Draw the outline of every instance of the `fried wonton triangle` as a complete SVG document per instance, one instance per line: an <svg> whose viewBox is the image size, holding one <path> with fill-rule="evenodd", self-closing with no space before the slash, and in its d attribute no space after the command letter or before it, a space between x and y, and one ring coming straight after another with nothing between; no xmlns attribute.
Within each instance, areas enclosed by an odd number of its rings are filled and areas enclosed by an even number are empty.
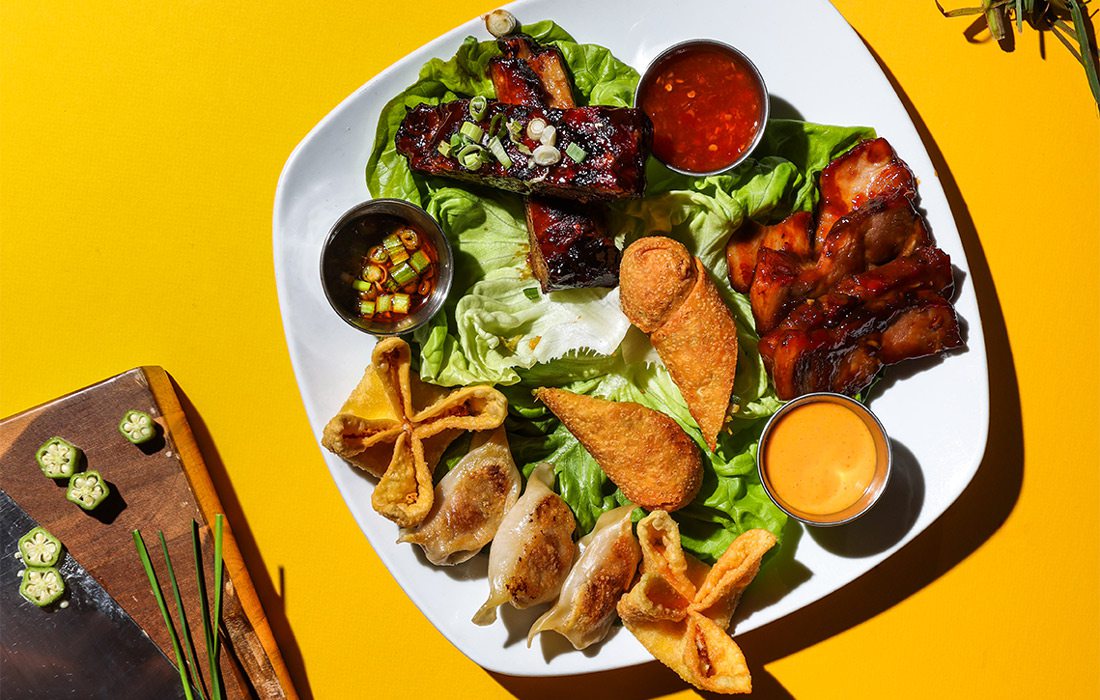
<svg viewBox="0 0 1100 700"><path fill-rule="evenodd" d="M378 342L362 379L336 416L324 428L322 445L352 464L380 478L372 497L372 505L377 512L403 527L412 527L425 520L434 500L432 477L435 465L450 442L465 430L487 430L501 425L507 413L507 401L499 391L487 386L477 386L449 389L424 383L410 372L411 355L408 343L395 337Z"/></svg>
<svg viewBox="0 0 1100 700"><path fill-rule="evenodd" d="M656 658L675 671L687 682L703 690L730 694L751 692L751 677L741 650L726 631L730 620L742 593L758 572L762 557L777 542L773 534L759 529L747 531L737 538L709 571L705 565L682 551L678 527L666 511L654 511L638 523L637 532L642 550L641 578L619 602L618 611L625 625Z"/></svg>

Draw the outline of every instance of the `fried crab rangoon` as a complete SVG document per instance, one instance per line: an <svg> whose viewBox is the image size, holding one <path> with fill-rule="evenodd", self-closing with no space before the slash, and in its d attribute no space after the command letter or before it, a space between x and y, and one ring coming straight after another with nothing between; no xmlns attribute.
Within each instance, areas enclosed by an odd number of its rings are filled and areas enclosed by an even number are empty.
<svg viewBox="0 0 1100 700"><path fill-rule="evenodd" d="M727 694L751 692L751 677L741 650L728 634L727 629L741 594L759 571L762 557L777 541L767 530L756 529L747 531L734 540L712 568L682 551L678 526L665 511L654 511L638 523L637 532L642 552L641 578L619 602L618 611L625 625L653 656L678 673L685 681L703 690Z"/></svg>
<svg viewBox="0 0 1100 700"><path fill-rule="evenodd" d="M337 414L324 428L322 445L352 464L379 478L372 497L372 506L380 514L403 527L414 527L426 518L434 502L433 470L445 449L462 431L492 429L501 425L507 413L507 400L499 391L487 386L471 386L454 390L425 383L410 373L410 347L400 338L388 338L378 342L362 379Z"/></svg>

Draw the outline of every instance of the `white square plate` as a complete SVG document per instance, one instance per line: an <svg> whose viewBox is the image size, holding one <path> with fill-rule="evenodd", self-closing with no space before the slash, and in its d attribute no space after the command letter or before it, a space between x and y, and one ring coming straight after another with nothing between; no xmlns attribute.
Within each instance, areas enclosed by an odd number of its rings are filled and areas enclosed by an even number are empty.
<svg viewBox="0 0 1100 700"><path fill-rule="evenodd" d="M754 629L812 603L867 572L930 525L958 497L975 474L985 449L988 426L988 391L984 339L965 254L946 198L917 132L893 89L855 32L826 0L696 0L688 4L661 0L525 0L508 7L524 22L552 18L581 42L602 44L640 71L666 46L685 39L708 37L728 42L748 54L764 74L775 105L789 104L809 122L872 126L888 139L919 178L922 203L937 240L962 274L956 308L968 328L968 350L937 361L916 363L890 371L887 390L877 393L872 406L895 442L896 476L882 502L864 519L852 526L789 537L783 555L768 565L743 602L735 623L737 633ZM285 165L275 197L273 248L279 300L294 371L316 438L357 382L369 360L374 340L345 324L330 309L320 287L319 254L326 232L342 212L369 197L363 174L384 103L415 81L420 67L432 57L450 58L466 35L489 39L479 17L431 42L373 78L327 115L298 146ZM524 642L527 628L539 611L504 610L498 623L482 629L469 621L487 594L485 554L454 570L431 567L412 546L395 544L396 526L371 511L371 481L335 456L323 451L329 469L353 516L395 578L430 621L465 655L489 670L515 675L560 675L601 671L646 662L651 656L621 627L598 647L579 653L547 634L529 650Z"/></svg>

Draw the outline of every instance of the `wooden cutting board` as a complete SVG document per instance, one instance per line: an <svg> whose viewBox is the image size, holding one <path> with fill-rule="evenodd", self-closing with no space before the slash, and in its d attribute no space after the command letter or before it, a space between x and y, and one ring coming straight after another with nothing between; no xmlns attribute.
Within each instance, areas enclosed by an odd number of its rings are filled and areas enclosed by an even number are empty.
<svg viewBox="0 0 1100 700"><path fill-rule="evenodd" d="M141 367L0 421L0 486L32 517L60 539L69 552L174 661L170 638L135 549L132 530L142 531L174 618L176 614L156 531L164 531L199 659L206 659L191 544L191 520L200 523L208 591L213 592L213 525L216 513L224 513L169 376L161 367ZM226 574L222 617L224 641L220 657L228 698L294 699L298 698L233 535L232 524L226 520L223 536L223 556ZM84 450L87 468L99 471L114 493L94 511L87 513L65 499L64 481L57 484L43 476L35 460L35 451L51 436L63 437ZM144 445L131 445L116 427L128 409L141 409L154 417L159 427L157 439ZM205 663L198 662L206 678Z"/></svg>

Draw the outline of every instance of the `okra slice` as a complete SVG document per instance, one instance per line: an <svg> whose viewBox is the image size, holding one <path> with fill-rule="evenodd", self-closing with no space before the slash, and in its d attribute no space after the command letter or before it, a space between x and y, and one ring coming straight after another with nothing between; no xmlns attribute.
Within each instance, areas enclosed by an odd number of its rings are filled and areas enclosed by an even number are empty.
<svg viewBox="0 0 1100 700"><path fill-rule="evenodd" d="M39 607L45 607L56 601L64 593L65 587L63 579L57 568L51 567L28 567L24 570L19 591L25 599Z"/></svg>
<svg viewBox="0 0 1100 700"><path fill-rule="evenodd" d="M83 454L79 448L62 438L54 436L47 440L36 452L36 460L44 475L52 479L68 479L78 471Z"/></svg>
<svg viewBox="0 0 1100 700"><path fill-rule="evenodd" d="M154 437L156 433L156 425L151 416L140 410L133 409L126 412L119 424L119 430L131 443L139 444L146 442Z"/></svg>
<svg viewBox="0 0 1100 700"><path fill-rule="evenodd" d="M97 471L89 470L89 471L73 475L69 482L66 494L66 499L87 511L93 510L106 499L110 492L106 482Z"/></svg>
<svg viewBox="0 0 1100 700"><path fill-rule="evenodd" d="M35 527L18 540L18 550L25 566L32 567L53 567L57 562L61 552L62 546L59 540L42 527Z"/></svg>

